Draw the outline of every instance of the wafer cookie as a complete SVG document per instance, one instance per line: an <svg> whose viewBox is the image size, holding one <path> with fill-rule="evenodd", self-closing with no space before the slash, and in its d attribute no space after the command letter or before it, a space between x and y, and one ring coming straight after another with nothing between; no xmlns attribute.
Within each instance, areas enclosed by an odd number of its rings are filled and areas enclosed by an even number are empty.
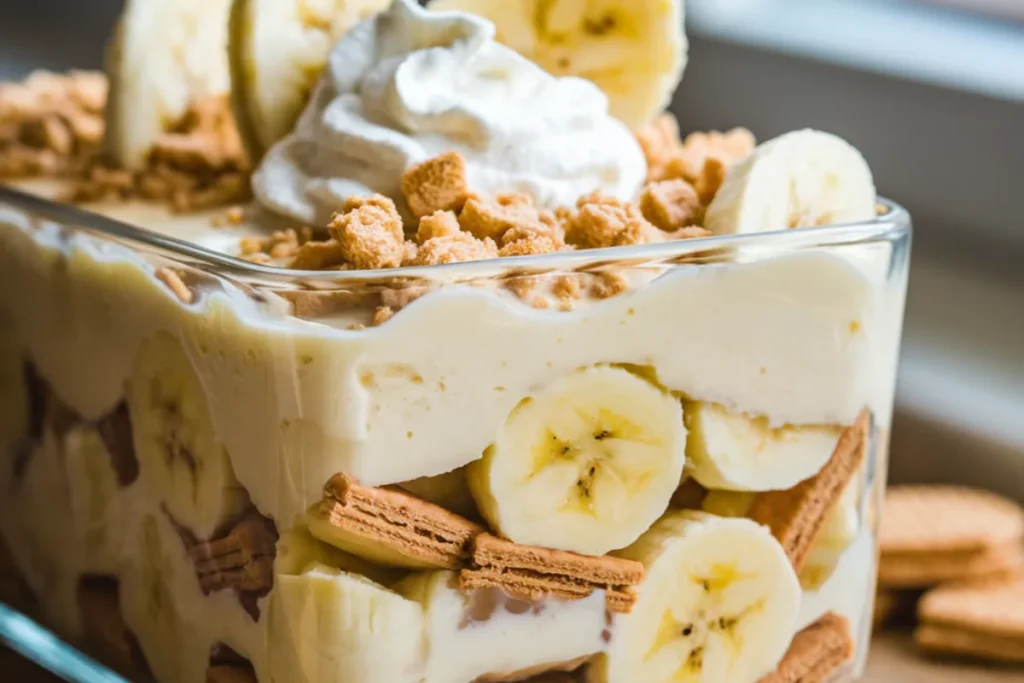
<svg viewBox="0 0 1024 683"><path fill-rule="evenodd" d="M1024 511L1019 505L989 492L958 486L914 485L891 488L886 494L879 535L879 584L892 588L928 587L944 582L1005 576L1024 569Z"/></svg>
<svg viewBox="0 0 1024 683"><path fill-rule="evenodd" d="M801 571L831 509L841 496L847 485L856 475L864 459L869 440L871 413L865 409L855 423L843 432L830 459L817 474L787 490L762 492L756 496L747 516L755 521L768 527L783 546L797 572Z"/></svg>
<svg viewBox="0 0 1024 683"><path fill-rule="evenodd" d="M486 588L499 588L508 595L527 600L534 600L550 596L570 600L585 598L597 590L605 590L608 608L615 612L629 612L636 599L631 587L643 582L644 566L637 562L609 556L599 557L581 555L566 551L519 545L488 534L481 534L475 538L472 547L472 567L460 573L460 587L466 590Z"/></svg>
<svg viewBox="0 0 1024 683"><path fill-rule="evenodd" d="M957 655L1009 662L1024 663L1024 575L1008 579L967 582L940 586L927 592L918 605L919 624L915 631L915 641L920 648L933 653Z"/></svg>
<svg viewBox="0 0 1024 683"><path fill-rule="evenodd" d="M232 589L243 592L266 593L273 585L273 567L278 535L273 521L252 510L238 521L227 535L220 539L196 543L189 548L189 553L204 593L208 594L219 590Z"/></svg>
<svg viewBox="0 0 1024 683"><path fill-rule="evenodd" d="M999 546L995 546L975 551L931 552L923 551L882 554L879 561L878 580L880 585L890 588L923 588L953 581L973 580L1011 576L1024 570L1024 542L1015 542Z"/></svg>
<svg viewBox="0 0 1024 683"><path fill-rule="evenodd" d="M310 533L322 541L343 550L380 564L411 569L458 568L465 565L471 540L485 529L439 506L426 502L398 489L363 487L344 474L333 476L325 488L325 498L307 512L306 520Z"/></svg>
<svg viewBox="0 0 1024 683"><path fill-rule="evenodd" d="M821 683L830 679L839 668L853 657L854 645L848 620L842 616L829 612L796 634L786 654L775 672L761 679L759 683Z"/></svg>
<svg viewBox="0 0 1024 683"><path fill-rule="evenodd" d="M891 486L885 496L879 533L879 548L882 553L909 552L949 552L979 550L1024 540L1024 510L1016 503L990 492L961 486L925 485Z"/></svg>

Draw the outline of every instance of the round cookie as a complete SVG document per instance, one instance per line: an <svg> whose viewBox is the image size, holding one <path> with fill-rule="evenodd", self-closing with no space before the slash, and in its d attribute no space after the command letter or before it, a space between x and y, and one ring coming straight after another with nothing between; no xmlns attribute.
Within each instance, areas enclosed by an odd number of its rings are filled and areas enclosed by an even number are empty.
<svg viewBox="0 0 1024 683"><path fill-rule="evenodd" d="M1024 509L1013 502L991 493L964 487L915 485L892 488L886 495L879 534L880 555L878 577L879 585L888 588L925 588L945 582L1010 576L1024 569Z"/></svg>
<svg viewBox="0 0 1024 683"><path fill-rule="evenodd" d="M919 624L915 632L915 641L923 650L943 654L954 654L994 660L1024 663L1024 575L1008 579L946 585L930 590L921 600L918 606Z"/></svg>
<svg viewBox="0 0 1024 683"><path fill-rule="evenodd" d="M882 513L879 536L879 545L882 553L923 551L928 552L979 550L1024 539L1024 510L1014 502L992 493L967 487L932 485L905 485L890 488L886 495Z"/></svg>

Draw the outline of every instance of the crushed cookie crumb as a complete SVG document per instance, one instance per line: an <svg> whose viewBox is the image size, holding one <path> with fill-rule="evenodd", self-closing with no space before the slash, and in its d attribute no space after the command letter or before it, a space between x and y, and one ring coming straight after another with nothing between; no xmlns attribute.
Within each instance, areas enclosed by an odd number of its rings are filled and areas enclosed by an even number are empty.
<svg viewBox="0 0 1024 683"><path fill-rule="evenodd" d="M612 197L595 194L580 199L577 212L566 224L566 241L580 248L601 248L658 242L664 239L662 232L645 219L639 209L635 206Z"/></svg>
<svg viewBox="0 0 1024 683"><path fill-rule="evenodd" d="M498 250L494 241L490 238L478 239L467 233L462 232L429 239L420 246L411 264L417 266L437 265L494 258L498 257Z"/></svg>
<svg viewBox="0 0 1024 683"><path fill-rule="evenodd" d="M236 226L241 225L244 221L245 216L244 209L240 206L232 206L222 214L213 217L212 221L213 227Z"/></svg>
<svg viewBox="0 0 1024 683"><path fill-rule="evenodd" d="M672 114L666 112L659 116L634 134L645 156L649 168L663 165L667 159L681 144L680 134L678 122Z"/></svg>
<svg viewBox="0 0 1024 683"><path fill-rule="evenodd" d="M711 203L727 176L728 169L725 161L715 155L710 155L705 158L703 167L694 185L701 201L705 206Z"/></svg>
<svg viewBox="0 0 1024 683"><path fill-rule="evenodd" d="M298 249L289 265L289 268L301 270L323 270L345 264L345 255L340 243L336 240L331 239L326 241L311 241L304 244Z"/></svg>
<svg viewBox="0 0 1024 683"><path fill-rule="evenodd" d="M650 183L644 188L639 201L639 207L644 217L651 223L663 231L670 232L692 225L698 224L702 218L703 210L701 199L696 189L689 183L679 178L663 181Z"/></svg>
<svg viewBox="0 0 1024 683"><path fill-rule="evenodd" d="M451 151L427 160L408 169L403 175L401 183L401 190L410 211L414 217L419 218L430 215L438 211L459 211L465 203L469 195L465 158L458 151Z"/></svg>
<svg viewBox="0 0 1024 683"><path fill-rule="evenodd" d="M582 293L582 276L578 274L566 274L556 278L552 285L552 292L554 296L563 301L569 301L581 299Z"/></svg>
<svg viewBox="0 0 1024 683"><path fill-rule="evenodd" d="M538 222L526 223L510 228L502 237L502 246L499 256L535 255L555 252L566 248L565 231L562 225L553 212L540 210Z"/></svg>
<svg viewBox="0 0 1024 683"><path fill-rule="evenodd" d="M461 228L481 240L488 238L500 244L505 233L515 227L530 224L539 223L541 219L540 213L534 205L531 198L524 194L503 194L490 201L475 197L467 200L458 218Z"/></svg>
<svg viewBox="0 0 1024 683"><path fill-rule="evenodd" d="M135 198L168 203L175 212L189 212L237 203L249 197L249 161L246 156L231 111L227 96L212 96L196 100L181 119L160 136L151 150L144 169L135 172L108 167L98 155L76 173L75 184L67 200L73 202L122 201Z"/></svg>
<svg viewBox="0 0 1024 683"><path fill-rule="evenodd" d="M591 294L595 297L601 299L611 298L625 292L628 288L628 281L625 276L620 273L612 272L599 273L591 286Z"/></svg>
<svg viewBox="0 0 1024 683"><path fill-rule="evenodd" d="M700 238L708 237L712 235L711 231L699 226L688 226L677 230L666 233L666 241L673 241Z"/></svg>
<svg viewBox="0 0 1024 683"><path fill-rule="evenodd" d="M406 285L385 289L380 294L380 298L382 305L391 309L397 312L406 307L418 299L432 291L436 287L431 285Z"/></svg>
<svg viewBox="0 0 1024 683"><path fill-rule="evenodd" d="M105 107L107 84L105 76L97 72L74 71L65 75L36 70L21 82L0 83L0 177L13 178L47 175L61 176L75 173L98 154L104 130L103 111Z"/></svg>
<svg viewBox="0 0 1024 683"><path fill-rule="evenodd" d="M379 326L391 319L395 313L391 307L387 306L378 306L375 311L373 319L373 326Z"/></svg>
<svg viewBox="0 0 1024 683"><path fill-rule="evenodd" d="M155 271L155 276L166 285L167 285L179 300L186 304L191 304L194 299L193 293L185 284L178 273L171 269L162 266Z"/></svg>
<svg viewBox="0 0 1024 683"><path fill-rule="evenodd" d="M375 195L368 198L354 198L345 203L345 213L337 214L327 228L339 243L346 262L356 269L378 269L400 267L405 254L403 225L402 220L392 200L381 195Z"/></svg>
<svg viewBox="0 0 1024 683"><path fill-rule="evenodd" d="M456 214L449 210L438 210L431 214L424 216L420 219L415 241L421 244L432 238L448 236L458 234L461 230Z"/></svg>
<svg viewBox="0 0 1024 683"><path fill-rule="evenodd" d="M678 125L671 117L664 116L658 119L635 134L648 162L648 182L679 179L695 184L705 171L705 166L709 157L715 157L724 164L726 170L750 154L757 142L749 129L735 128L723 133L716 131L691 133L680 141ZM718 188L713 184L707 184L708 191L712 187ZM714 167L708 172L717 172L718 168Z"/></svg>

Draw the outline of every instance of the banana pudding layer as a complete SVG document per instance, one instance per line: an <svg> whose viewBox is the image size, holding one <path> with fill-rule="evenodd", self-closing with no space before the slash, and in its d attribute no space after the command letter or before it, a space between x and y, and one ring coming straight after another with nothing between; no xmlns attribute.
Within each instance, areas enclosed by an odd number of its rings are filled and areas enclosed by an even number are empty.
<svg viewBox="0 0 1024 683"><path fill-rule="evenodd" d="M0 532L46 623L76 641L99 642L129 676L147 674L158 682L403 683L774 681L800 667L846 682L863 667L875 570L875 503L885 482L875 457L889 431L905 291L907 234L898 210L880 215L870 168L857 150L836 136L804 129L758 144L747 131L681 135L664 108L686 63L681 1L652 0L601 9L582 4L440 0L425 8L409 0L322 5L236 0L207 3L129 2L111 44L106 101L102 145L67 148L68 162L11 181L21 191L143 229L133 237L113 223L0 197L0 464ZM68 115L40 98L17 119L19 132ZM816 661L803 648L823 634L830 640ZM150 47L144 38L157 23L173 27Z"/></svg>

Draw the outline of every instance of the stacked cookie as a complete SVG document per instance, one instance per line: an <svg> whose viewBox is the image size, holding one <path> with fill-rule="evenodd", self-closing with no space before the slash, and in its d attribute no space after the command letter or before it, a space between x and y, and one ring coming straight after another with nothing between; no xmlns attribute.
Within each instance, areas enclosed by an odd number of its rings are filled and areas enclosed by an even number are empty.
<svg viewBox="0 0 1024 683"><path fill-rule="evenodd" d="M1024 508L992 493L962 487L917 485L891 488L886 497L880 531L879 596L876 605L876 626L880 626L903 605L917 597L915 641L925 651L1024 663Z"/></svg>

